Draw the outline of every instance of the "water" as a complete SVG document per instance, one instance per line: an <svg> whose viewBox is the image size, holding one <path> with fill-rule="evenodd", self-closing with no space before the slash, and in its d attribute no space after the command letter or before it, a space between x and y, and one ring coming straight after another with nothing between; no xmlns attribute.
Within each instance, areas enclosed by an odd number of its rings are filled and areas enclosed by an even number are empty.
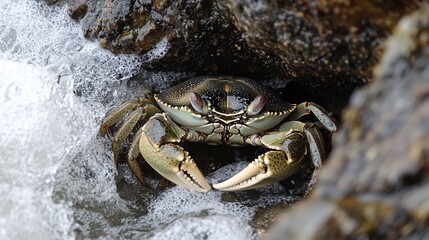
<svg viewBox="0 0 429 240"><path fill-rule="evenodd" d="M121 166L119 179L113 162L108 140L98 137L97 133L100 120L108 109L123 100L147 91L145 85L130 79L140 73L148 84L157 89L163 89L190 73L153 73L140 71L140 66L143 62L162 57L169 45L165 39L148 55L140 57L128 55L114 55L82 37L80 24L69 20L64 6L49 7L38 1L1 0L0 5L0 212L0 239L75 239L90 238L113 239L123 238L182 239L216 239L227 236L231 239L249 239L255 237L250 222L258 207L292 200L278 184L257 191L257 196L246 198L246 192L237 194L239 201L222 201L223 193L215 191L204 194L194 192L178 187L173 187L157 195L148 192L138 184L127 167ZM227 166L207 176L210 182L218 182L244 166L242 161L231 166Z"/></svg>

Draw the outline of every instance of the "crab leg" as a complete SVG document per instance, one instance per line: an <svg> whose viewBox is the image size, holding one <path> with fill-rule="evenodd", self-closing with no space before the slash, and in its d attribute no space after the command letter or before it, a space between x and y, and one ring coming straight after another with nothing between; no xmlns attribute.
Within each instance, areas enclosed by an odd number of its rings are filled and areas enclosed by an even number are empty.
<svg viewBox="0 0 429 240"><path fill-rule="evenodd" d="M316 124L304 124L304 129L303 129L306 136L309 147L311 159L314 166L318 168L321 167L322 163L322 159L326 157L326 155L323 142L324 143L322 135L319 130ZM302 124L304 123L298 122Z"/></svg>
<svg viewBox="0 0 429 240"><path fill-rule="evenodd" d="M121 120L125 115L126 114L132 110L133 110L139 106L144 106L149 103L150 104L151 104L150 100L146 98L137 98L130 100L123 103L119 106L115 108L114 108L108 112L100 125L100 127L99 131L101 136L103 136L107 133L109 128Z"/></svg>
<svg viewBox="0 0 429 240"><path fill-rule="evenodd" d="M139 145L140 136L142 132L142 128L140 128L137 132L135 137L132 142L129 149L127 157L127 161L133 173L137 178L145 187L150 188L143 176L143 174L139 164L138 163L137 159L140 154Z"/></svg>
<svg viewBox="0 0 429 240"><path fill-rule="evenodd" d="M138 122L147 121L152 116L161 111L152 104L150 100L146 98L137 98L125 102L118 107L111 110L107 113L100 126L99 134L103 136L108 132L109 128L121 120L127 113L131 112L117 132L114 135L112 142L112 149L116 166L119 164L119 156L121 144L129 135L132 130L134 129ZM127 161L134 174L143 185L148 187L148 185L144 179L142 172L137 161L137 158L140 153L139 151L138 144L139 137L135 137L130 147ZM141 128L136 134L136 136L141 135Z"/></svg>
<svg viewBox="0 0 429 240"><path fill-rule="evenodd" d="M337 130L337 124L336 122L323 108L316 104L312 102L304 102L300 104L299 104L295 110L289 115L288 116L286 120L289 121L293 120L297 120L302 117L311 113L320 121L325 128L332 132L338 131Z"/></svg>
<svg viewBox="0 0 429 240"><path fill-rule="evenodd" d="M146 121L152 116L156 113L160 112L158 108L157 108L151 104L139 107L138 106L144 103L146 99L138 99L129 101L120 106L118 109L114 109L112 114L107 116L104 120L100 128L100 132L102 135L106 133L108 128L109 127L114 124L112 119L122 118L124 114L126 114L128 110L138 107L130 115L115 134L113 138L112 145L112 149L114 156L115 164L118 165L119 163L119 155L121 143L127 138L139 121L144 120ZM132 104L136 105L131 107ZM133 104L130 103L133 102Z"/></svg>
<svg viewBox="0 0 429 240"><path fill-rule="evenodd" d="M289 177L297 171L304 157L307 153L307 142L309 142L310 153L313 163L316 167L320 166L324 152L323 152L321 135L313 125L304 123L297 121L283 123L278 130L279 132L268 134L260 138L261 145L274 150L261 155L241 171L226 181L212 185L216 189L226 191L232 191L252 189L280 181Z"/></svg>
<svg viewBox="0 0 429 240"><path fill-rule="evenodd" d="M130 116L119 129L115 135L112 142L112 150L114 154L114 158L116 166L119 164L119 155L121 142L128 137L128 136L139 120L143 115L143 109L139 108L132 112Z"/></svg>
<svg viewBox="0 0 429 240"><path fill-rule="evenodd" d="M195 191L204 192L210 191L211 188L189 154L181 147L175 143L180 142L181 138L185 135L185 131L178 126L165 114L156 114L143 126L141 136L140 134L139 147L141 153L150 166L167 179L178 185L183 186Z"/></svg>

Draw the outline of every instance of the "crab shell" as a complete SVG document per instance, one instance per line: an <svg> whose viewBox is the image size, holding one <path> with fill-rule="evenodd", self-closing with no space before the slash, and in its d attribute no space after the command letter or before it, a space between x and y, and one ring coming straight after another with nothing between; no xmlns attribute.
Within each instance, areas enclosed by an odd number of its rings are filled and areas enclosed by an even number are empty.
<svg viewBox="0 0 429 240"><path fill-rule="evenodd" d="M169 115L172 120L181 126L206 134L210 134L214 132L216 128L233 135L238 134L243 137L258 133L272 128L276 126L285 119L288 114L296 108L296 105L285 102L276 94L254 80L243 78L225 77L204 77L194 78L180 84L160 94L154 96L160 108ZM243 144L240 138L229 138L233 141L227 141L227 139L211 138L207 138L206 142L214 144L228 143L229 144ZM205 106L199 112L192 101L191 94L198 94L202 99ZM234 126L240 132L228 132L228 129L234 129ZM254 102L259 100L259 106L255 106Z"/></svg>

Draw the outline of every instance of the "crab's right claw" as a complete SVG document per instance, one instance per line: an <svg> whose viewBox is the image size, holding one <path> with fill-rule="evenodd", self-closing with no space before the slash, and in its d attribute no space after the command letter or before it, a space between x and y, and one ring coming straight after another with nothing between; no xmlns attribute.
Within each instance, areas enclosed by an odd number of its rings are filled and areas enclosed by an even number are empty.
<svg viewBox="0 0 429 240"><path fill-rule="evenodd" d="M201 172L187 152L183 150L180 146L172 144L165 144L160 147L159 151L153 151L150 158L146 150L143 155L150 166L156 170L157 172L170 181L180 186L186 187L192 190L200 192L207 192L211 190L211 186L207 182ZM144 141L140 140L140 148L144 143Z"/></svg>
<svg viewBox="0 0 429 240"><path fill-rule="evenodd" d="M181 147L173 143L181 139L177 136L179 129L176 129L165 115L158 114L153 117L143 126L142 133L140 136L139 146L141 154L151 167L164 177L177 185L183 186L195 191L202 192L207 192L211 190L211 186L208 184L200 170L186 151Z"/></svg>

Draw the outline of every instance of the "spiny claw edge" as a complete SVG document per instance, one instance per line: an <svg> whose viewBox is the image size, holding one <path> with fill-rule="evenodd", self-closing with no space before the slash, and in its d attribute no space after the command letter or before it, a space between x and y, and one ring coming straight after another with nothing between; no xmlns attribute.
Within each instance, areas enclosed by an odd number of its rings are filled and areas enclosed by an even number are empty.
<svg viewBox="0 0 429 240"><path fill-rule="evenodd" d="M255 188L257 188L261 182L269 177L269 175L265 169L267 167L261 162L256 160L251 162L251 163L238 173L229 179L221 183L213 184L213 188L224 191L230 191L245 190Z"/></svg>
<svg viewBox="0 0 429 240"><path fill-rule="evenodd" d="M211 187L207 182L201 172L192 159L189 158L182 162L179 166L179 171L176 173L178 178L181 182L176 182L176 184L180 185L199 192L207 192L211 190Z"/></svg>
<svg viewBox="0 0 429 240"><path fill-rule="evenodd" d="M248 190L271 184L282 180L292 175L298 169L301 164L301 162L304 158L303 155L300 159L293 162L287 163L287 158L285 152L275 151L271 151L261 155L242 170L226 181L212 185L214 189L225 191L229 191Z"/></svg>

